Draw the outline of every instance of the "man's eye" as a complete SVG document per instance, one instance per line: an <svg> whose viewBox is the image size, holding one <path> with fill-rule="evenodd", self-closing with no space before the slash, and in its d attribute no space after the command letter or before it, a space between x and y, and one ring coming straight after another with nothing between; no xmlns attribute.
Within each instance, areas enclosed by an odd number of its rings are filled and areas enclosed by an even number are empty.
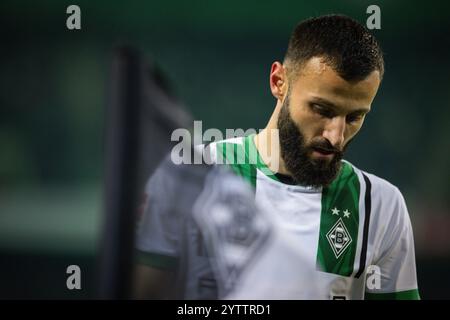
<svg viewBox="0 0 450 320"><path fill-rule="evenodd" d="M329 109L316 104L313 104L312 106L314 111L322 116L329 118L330 118L334 117L334 113L330 110Z"/></svg>
<svg viewBox="0 0 450 320"><path fill-rule="evenodd" d="M346 121L348 122L346 123L351 123L356 122L362 119L363 116L361 115L348 115Z"/></svg>

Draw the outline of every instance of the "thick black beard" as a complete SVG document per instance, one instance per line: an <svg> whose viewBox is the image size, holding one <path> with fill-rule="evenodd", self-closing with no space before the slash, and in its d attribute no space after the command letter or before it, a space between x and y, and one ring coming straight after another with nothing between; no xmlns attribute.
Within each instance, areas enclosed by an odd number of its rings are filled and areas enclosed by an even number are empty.
<svg viewBox="0 0 450 320"><path fill-rule="evenodd" d="M289 94L285 100L279 114L278 123L281 156L284 161L286 168L298 184L302 185L315 187L315 188L328 186L335 178L339 172L341 167L341 160L343 156L343 152L334 148L327 139L315 139L309 145L305 145L304 136L292 119L289 110ZM331 161L311 159L310 156L314 148L320 148L328 150L333 150L334 156Z"/></svg>

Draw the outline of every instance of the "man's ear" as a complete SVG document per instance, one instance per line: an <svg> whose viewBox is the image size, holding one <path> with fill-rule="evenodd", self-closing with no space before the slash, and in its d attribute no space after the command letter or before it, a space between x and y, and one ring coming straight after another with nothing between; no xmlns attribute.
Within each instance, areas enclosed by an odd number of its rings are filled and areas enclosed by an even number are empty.
<svg viewBox="0 0 450 320"><path fill-rule="evenodd" d="M283 100L288 88L286 70L280 62L277 61L272 64L271 69L269 81L270 81L270 88L273 96L278 100L283 101Z"/></svg>

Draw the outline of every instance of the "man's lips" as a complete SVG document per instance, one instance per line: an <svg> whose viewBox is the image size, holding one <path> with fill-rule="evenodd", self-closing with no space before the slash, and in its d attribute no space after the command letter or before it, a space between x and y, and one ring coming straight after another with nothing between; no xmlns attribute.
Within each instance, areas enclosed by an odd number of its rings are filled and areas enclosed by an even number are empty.
<svg viewBox="0 0 450 320"><path fill-rule="evenodd" d="M319 148L313 148L313 151L320 154L325 155L333 155L337 152L336 151L327 149Z"/></svg>

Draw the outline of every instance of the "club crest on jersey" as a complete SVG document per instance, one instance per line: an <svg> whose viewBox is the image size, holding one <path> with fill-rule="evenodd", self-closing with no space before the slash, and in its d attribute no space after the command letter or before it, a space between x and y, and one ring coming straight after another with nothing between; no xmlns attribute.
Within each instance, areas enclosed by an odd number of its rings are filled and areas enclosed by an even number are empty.
<svg viewBox="0 0 450 320"><path fill-rule="evenodd" d="M348 247L352 241L352 239L342 219L343 218L339 218L332 228L330 229L326 235L326 237L332 249L337 260Z"/></svg>

